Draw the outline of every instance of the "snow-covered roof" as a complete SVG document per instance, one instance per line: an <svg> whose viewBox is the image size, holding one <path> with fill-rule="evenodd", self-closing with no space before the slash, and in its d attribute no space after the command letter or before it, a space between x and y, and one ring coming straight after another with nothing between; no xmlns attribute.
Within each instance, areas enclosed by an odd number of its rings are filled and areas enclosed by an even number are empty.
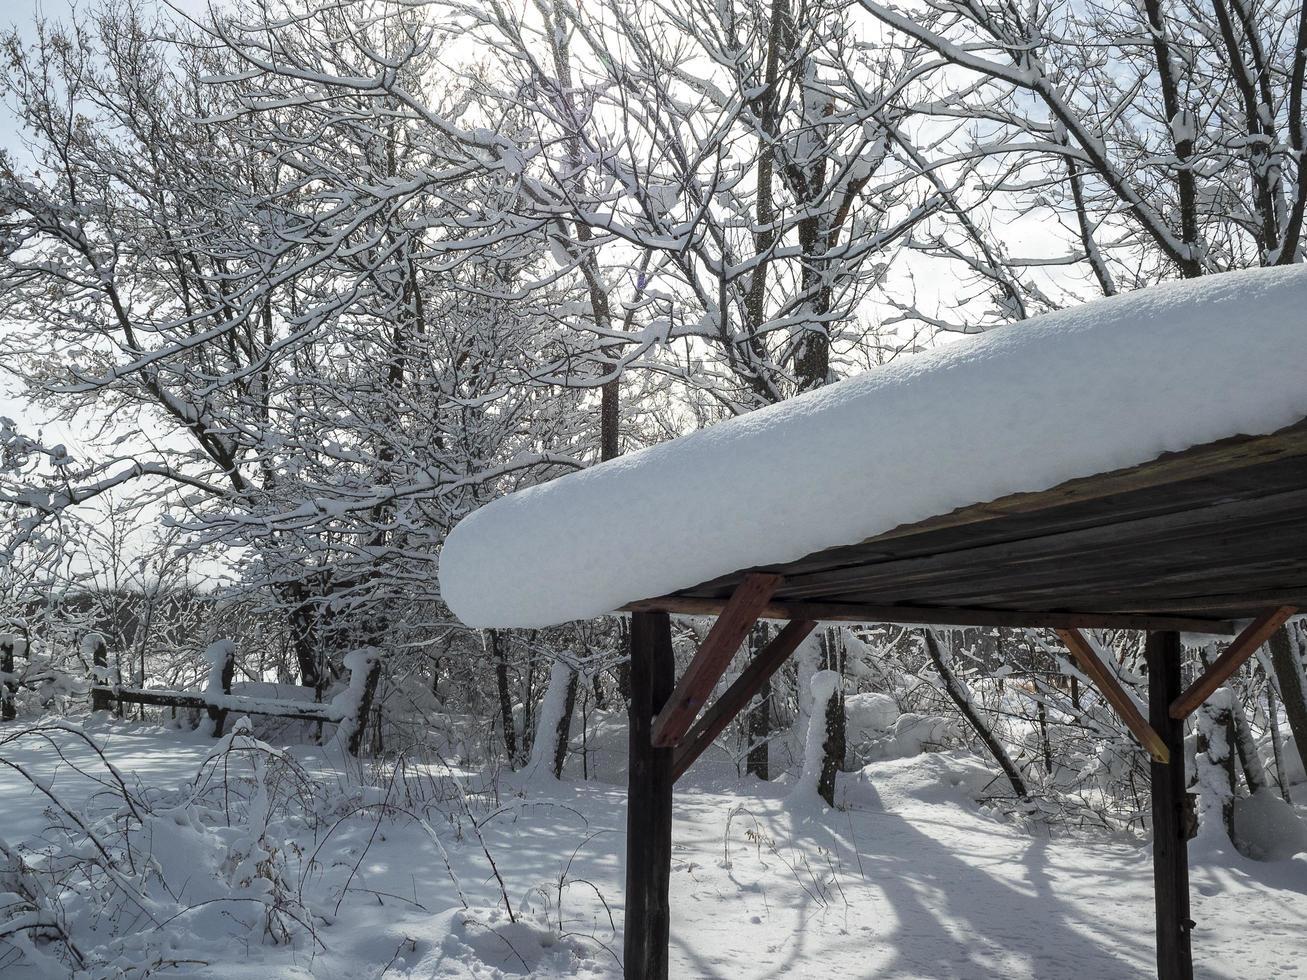
<svg viewBox="0 0 1307 980"><path fill-rule="evenodd" d="M1130 466L1230 436L1266 434L1307 418L1307 267L1232 273L1159 286L1014 324L912 356L802 396L493 501L461 521L446 541L440 563L441 593L455 614L470 626L535 627L600 615L639 599L660 596L740 569L783 563L970 505Z"/></svg>

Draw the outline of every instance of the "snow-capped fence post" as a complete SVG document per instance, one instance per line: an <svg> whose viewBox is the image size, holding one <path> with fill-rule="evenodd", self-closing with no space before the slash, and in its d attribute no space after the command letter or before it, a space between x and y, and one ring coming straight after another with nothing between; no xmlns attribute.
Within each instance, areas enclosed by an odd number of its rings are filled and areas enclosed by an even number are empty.
<svg viewBox="0 0 1307 980"><path fill-rule="evenodd" d="M1217 689L1196 711L1198 732L1195 747L1196 790L1198 795L1198 833L1204 836L1215 833L1219 837L1222 833L1231 842L1235 841L1234 811L1237 783L1234 748L1234 727L1232 715L1233 692L1227 687ZM1219 824L1224 831L1215 830Z"/></svg>
<svg viewBox="0 0 1307 980"><path fill-rule="evenodd" d="M92 675L96 686L92 690L91 705L92 711L107 711L112 709L113 699L109 692L101 689L98 685L108 685L111 680L108 667L108 653L106 641L99 633L88 633L83 640L83 656L90 658L92 665Z"/></svg>
<svg viewBox="0 0 1307 980"><path fill-rule="evenodd" d="M232 684L234 677L236 650L236 643L229 639L217 641L209 646L204 655L210 666L205 690L205 694L211 697L228 696L232 693ZM210 703L206 709L214 738L222 737L228 712L226 708Z"/></svg>
<svg viewBox="0 0 1307 980"><path fill-rule="evenodd" d="M1149 722L1169 749L1169 762L1151 761L1153 850L1158 980L1192 980L1193 972L1190 932L1194 924L1190 916L1188 873L1188 842L1192 820L1189 814L1186 790L1183 720L1170 717L1170 705L1181 694L1181 640L1178 631L1150 631L1145 644L1149 678Z"/></svg>
<svg viewBox="0 0 1307 980"><path fill-rule="evenodd" d="M344 745L349 754L355 756L359 754L364 730L371 710L372 702L380 675L381 661L380 651L373 647L364 647L353 651L345 656L344 663L349 672L349 682L346 688L333 699L332 707L339 709L342 714L335 740Z"/></svg>
<svg viewBox="0 0 1307 980"><path fill-rule="evenodd" d="M15 671L15 649L18 641L13 634L0 635L0 672L3 676L0 686L0 721L10 721L16 719L16 710L15 697L18 685L14 682Z"/></svg>
<svg viewBox="0 0 1307 980"><path fill-rule="evenodd" d="M675 684L670 618L665 612L633 612L630 633L630 678L625 918L624 927L624 972L627 980L665 980L668 976L668 948L670 933L669 887L670 883L673 772L673 749L653 747L653 720L670 698Z"/></svg>
<svg viewBox="0 0 1307 980"><path fill-rule="evenodd" d="M576 669L562 660L556 660L551 668L550 677L537 717L530 758L526 771L533 774L548 769L556 779L561 777L569 742L571 715L575 704L577 677Z"/></svg>
<svg viewBox="0 0 1307 980"><path fill-rule="evenodd" d="M833 807L838 767L836 758L837 752L831 743L839 738L844 707L840 693L840 675L836 670L823 669L813 675L810 682L810 692L812 707L807 729L802 769L796 784L795 795L820 798Z"/></svg>

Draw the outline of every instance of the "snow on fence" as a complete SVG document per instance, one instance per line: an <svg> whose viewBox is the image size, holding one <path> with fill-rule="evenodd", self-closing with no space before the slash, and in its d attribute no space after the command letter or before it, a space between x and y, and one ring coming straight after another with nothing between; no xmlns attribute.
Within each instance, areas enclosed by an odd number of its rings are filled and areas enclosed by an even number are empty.
<svg viewBox="0 0 1307 980"><path fill-rule="evenodd" d="M231 694L237 646L229 640L221 640L210 646L205 655L210 665L204 691L132 688L112 685L96 678L92 679L90 692L93 709L107 708L110 702L193 709L206 712L214 737L221 737L228 713L265 715L290 720L342 724L352 729L345 738L349 752L357 754L362 725L357 721L367 717L382 660L373 650L358 651L362 656L348 655L345 662L351 673L350 681L343 692L330 702L307 702Z"/></svg>

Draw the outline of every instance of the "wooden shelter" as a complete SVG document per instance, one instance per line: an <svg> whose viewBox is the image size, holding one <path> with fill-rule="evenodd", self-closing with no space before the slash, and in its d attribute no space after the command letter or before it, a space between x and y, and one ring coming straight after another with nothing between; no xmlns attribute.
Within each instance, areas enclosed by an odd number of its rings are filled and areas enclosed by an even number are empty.
<svg viewBox="0 0 1307 980"><path fill-rule="evenodd" d="M1307 608L1307 333L1300 322L1307 299L1307 265L1171 283L1052 313L916 356L494 501L460 521L441 550L441 595L472 626L537 627L623 609L631 614L631 717L625 967L631 978L667 977L672 793L677 780L821 621L1051 629L1151 757L1158 975L1165 980L1191 978L1184 722L1290 615ZM1090 627L1146 631L1150 704L1141 712L1081 631ZM674 677L670 615L716 616L715 623L682 677ZM787 624L713 703L708 703L745 636L760 617ZM1181 661L1183 632L1225 636L1226 651L1185 688Z"/></svg>
<svg viewBox="0 0 1307 980"><path fill-rule="evenodd" d="M1192 978L1183 723L1295 611L1307 607L1307 420L1271 434L1223 439L1130 467L965 507L786 563L749 568L625 606L631 614L631 718L625 945L625 975L650 980L667 977L673 784L821 621L1052 628L1151 756L1158 975L1161 980ZM1145 630L1150 703L1144 718L1080 632L1085 627ZM717 619L683 676L675 679L669 614L714 615ZM788 623L712 705L706 704L747 633L760 617ZM1181 633L1188 631L1228 636L1224 652L1186 688L1181 683Z"/></svg>

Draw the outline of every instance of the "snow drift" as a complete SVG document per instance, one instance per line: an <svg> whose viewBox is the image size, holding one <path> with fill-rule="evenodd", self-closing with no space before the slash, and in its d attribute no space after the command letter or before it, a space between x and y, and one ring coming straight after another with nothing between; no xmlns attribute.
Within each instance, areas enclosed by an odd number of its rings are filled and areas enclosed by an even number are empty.
<svg viewBox="0 0 1307 980"><path fill-rule="evenodd" d="M1227 274L1160 286L1015 324L900 361L802 396L497 500L466 517L446 540L440 566L441 593L453 611L469 626L534 627L599 615L634 600L660 595L743 568L791 561L822 548L852 543L896 527L1008 494L1044 490L1070 479L1125 467L1230 435L1269 433L1307 417L1307 323L1307 268L1294 267Z"/></svg>

